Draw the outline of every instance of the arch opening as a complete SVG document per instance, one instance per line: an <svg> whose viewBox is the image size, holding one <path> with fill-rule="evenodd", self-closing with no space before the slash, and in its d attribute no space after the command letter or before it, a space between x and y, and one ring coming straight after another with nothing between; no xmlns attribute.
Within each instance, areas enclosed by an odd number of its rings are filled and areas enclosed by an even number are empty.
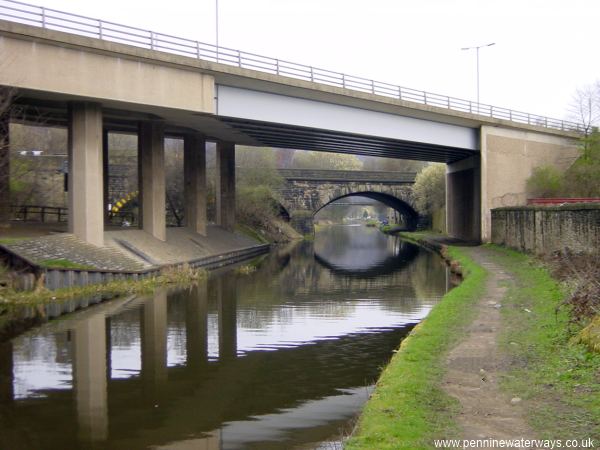
<svg viewBox="0 0 600 450"><path fill-rule="evenodd" d="M345 198L356 197L362 197L373 200L395 211L402 217L403 229L407 231L414 231L417 227L419 220L419 214L412 206L405 201L389 194L377 192L366 191L362 192L355 192L339 196L329 201L317 209L313 214L313 219L322 211L330 205L338 203Z"/></svg>

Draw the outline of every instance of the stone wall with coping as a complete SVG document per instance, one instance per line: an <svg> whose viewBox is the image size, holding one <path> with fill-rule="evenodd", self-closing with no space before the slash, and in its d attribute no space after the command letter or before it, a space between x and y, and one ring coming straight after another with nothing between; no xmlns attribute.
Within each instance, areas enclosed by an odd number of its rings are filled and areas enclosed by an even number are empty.
<svg viewBox="0 0 600 450"><path fill-rule="evenodd" d="M567 249L576 253L591 253L598 252L600 248L600 204L571 204L558 206L532 206L496 208L491 211L492 233L492 242L522 251L538 254L549 254Z"/></svg>

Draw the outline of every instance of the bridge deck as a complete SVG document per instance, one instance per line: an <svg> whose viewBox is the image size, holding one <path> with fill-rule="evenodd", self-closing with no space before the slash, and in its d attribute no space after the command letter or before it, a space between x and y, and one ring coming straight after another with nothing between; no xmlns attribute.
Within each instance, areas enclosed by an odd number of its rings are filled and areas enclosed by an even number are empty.
<svg viewBox="0 0 600 450"><path fill-rule="evenodd" d="M508 109L400 86L392 84L274 58L169 35L151 30L147 30L65 12L12 0L0 0L0 19L107 41L124 44L226 65L275 75L285 78L297 79L358 92L363 92L413 103L523 124L567 131L583 131L581 124Z"/></svg>

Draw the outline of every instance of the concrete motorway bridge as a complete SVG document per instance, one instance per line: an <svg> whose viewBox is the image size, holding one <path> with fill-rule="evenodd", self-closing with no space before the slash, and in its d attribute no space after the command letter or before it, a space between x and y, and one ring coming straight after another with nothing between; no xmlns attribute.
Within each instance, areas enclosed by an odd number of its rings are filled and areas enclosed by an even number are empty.
<svg viewBox="0 0 600 450"><path fill-rule="evenodd" d="M313 227L312 223L314 215L324 207L343 198L359 196L376 200L397 211L403 217L408 229L414 229L417 225L419 214L414 206L413 195L411 187L414 182L416 173L410 172L368 171L292 169L280 169L279 174L284 178L285 182L280 192L284 207L288 214L294 227L302 233L312 232Z"/></svg>
<svg viewBox="0 0 600 450"><path fill-rule="evenodd" d="M104 240L106 189L107 134L112 131L131 131L139 135L139 172L143 229L157 240L166 240L165 209L164 136L185 137L185 197L187 226L197 233L206 234L205 141L217 142L217 223L231 231L235 222L235 145L268 146L442 162L447 164L447 227L450 235L464 239L489 241L491 208L525 204L525 182L533 168L546 163L564 170L578 155L576 140L582 132L577 124L420 91L207 44L7 0L0 0L0 52L3 62L0 85L16 89L19 119L70 127L69 230L82 240L102 247ZM6 177L0 177L1 188L9 186ZM4 150L1 163L6 163L9 154ZM4 116L2 129L10 119Z"/></svg>

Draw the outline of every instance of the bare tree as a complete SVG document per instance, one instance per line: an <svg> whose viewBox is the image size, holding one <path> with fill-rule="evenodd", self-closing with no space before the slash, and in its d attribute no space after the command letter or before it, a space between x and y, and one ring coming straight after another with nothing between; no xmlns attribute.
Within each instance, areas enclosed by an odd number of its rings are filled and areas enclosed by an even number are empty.
<svg viewBox="0 0 600 450"><path fill-rule="evenodd" d="M568 111L568 115L571 120L581 123L584 127L585 133L589 135L594 127L600 125L600 79L593 84L589 84L577 89L574 94Z"/></svg>

